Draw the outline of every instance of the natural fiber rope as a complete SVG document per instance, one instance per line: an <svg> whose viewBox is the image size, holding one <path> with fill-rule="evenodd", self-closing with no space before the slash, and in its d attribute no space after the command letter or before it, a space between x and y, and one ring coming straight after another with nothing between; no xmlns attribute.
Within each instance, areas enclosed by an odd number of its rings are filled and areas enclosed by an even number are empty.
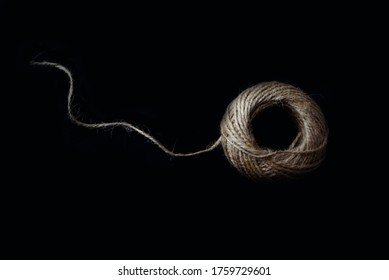
<svg viewBox="0 0 389 280"><path fill-rule="evenodd" d="M72 73L65 67L56 63L42 61L44 62L32 62L33 65L37 65L54 67L66 73L69 79L68 102L67 106L69 118L77 125L92 129L122 127L138 133L156 145L167 154L174 157L188 157L212 151L221 143L225 154L231 164L246 176L255 179L291 176L312 170L319 166L324 158L328 132L324 117L318 105L308 96L299 89L289 85L277 82L265 82L247 89L243 92L229 105L221 123L221 135L215 142L205 149L190 153L176 153L170 150L149 134L129 123L125 122L93 123L86 123L78 119L73 112L73 103L74 91ZM287 150L273 150L269 148L259 146L252 132L251 123L254 117L265 109L278 104L280 104L290 109L292 115L295 119L299 129L299 133Z"/></svg>
<svg viewBox="0 0 389 280"><path fill-rule="evenodd" d="M319 107L312 99L299 89L289 85L277 82L265 82L249 88L240 94L228 107L221 123L222 144L225 154L231 163L243 174L253 179L286 176L290 176L309 171L318 167L324 158L328 132L324 117ZM278 104L287 107L296 121L299 130L298 134L287 150L273 150L269 148L259 146L252 132L251 123L255 116L265 109Z"/></svg>

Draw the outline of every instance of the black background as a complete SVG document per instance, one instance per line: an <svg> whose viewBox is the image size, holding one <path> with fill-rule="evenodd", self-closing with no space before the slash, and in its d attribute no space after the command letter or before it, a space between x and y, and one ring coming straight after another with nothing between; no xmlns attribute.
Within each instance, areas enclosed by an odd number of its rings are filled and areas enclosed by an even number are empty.
<svg viewBox="0 0 389 280"><path fill-rule="evenodd" d="M2 107L4 164L2 190L2 258L83 259L364 259L388 258L387 232L384 228L387 212L384 185L376 180L381 167L370 165L364 156L380 153L364 141L366 135L379 139L371 125L359 118L370 105L361 98L367 94L364 82L372 76L368 62L376 59L376 49L359 47L366 39L374 45L374 34L359 16L359 10L345 10L335 5L302 6L258 3L254 6L230 5L146 3L126 4L119 2L41 1L3 2L1 6L3 62L1 68L4 81ZM70 68L75 78L76 107L84 121L126 120L149 132L167 146L178 152L189 152L203 148L219 137L219 123L228 104L244 89L262 81L276 80L292 84L308 92L322 108L330 129L327 158L319 169L297 180L254 183L241 176L226 160L221 149L196 157L172 159L139 136L119 128L112 131L92 131L75 126L67 119L66 102L68 83L65 74L54 69L29 66L32 59L58 62ZM264 133L274 141L286 136L281 127L268 124ZM276 124L284 119L278 115L271 115Z"/></svg>

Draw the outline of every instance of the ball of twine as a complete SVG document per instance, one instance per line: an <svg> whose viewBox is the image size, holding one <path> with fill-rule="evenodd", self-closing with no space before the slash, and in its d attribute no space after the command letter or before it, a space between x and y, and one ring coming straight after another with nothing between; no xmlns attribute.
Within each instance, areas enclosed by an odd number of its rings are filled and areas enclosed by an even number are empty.
<svg viewBox="0 0 389 280"><path fill-rule="evenodd" d="M278 82L265 82L247 89L231 102L226 111L221 123L222 145L226 156L232 165L244 175L253 179L269 178L291 176L312 170L319 166L324 158L328 132L327 126L323 115L317 104L307 95L299 89L290 85ZM257 142L253 134L251 125L254 118L265 109L277 105L281 105L288 108L298 127L299 132L294 140L286 150L273 150L269 148L260 146Z"/></svg>
<svg viewBox="0 0 389 280"><path fill-rule="evenodd" d="M166 147L150 134L130 123L122 121L95 123L82 121L75 115L73 101L74 94L73 79L71 71L61 64L46 61L38 62L32 61L33 65L47 66L56 68L64 72L69 77L68 108L69 119L79 126L91 129L99 129L121 127L139 134L158 147L169 156L176 157L189 157L212 151L222 144L226 157L234 167L245 176L255 179L291 176L316 169L324 158L328 132L324 117L319 107L312 99L299 89L287 84L276 82L268 82L259 84L244 91L229 105L221 122L221 135L216 141L206 148L198 151L187 153L178 153ZM253 134L251 125L253 118L265 109L275 105L281 105L288 108L297 123L299 132L287 150L273 150L269 148L259 146Z"/></svg>

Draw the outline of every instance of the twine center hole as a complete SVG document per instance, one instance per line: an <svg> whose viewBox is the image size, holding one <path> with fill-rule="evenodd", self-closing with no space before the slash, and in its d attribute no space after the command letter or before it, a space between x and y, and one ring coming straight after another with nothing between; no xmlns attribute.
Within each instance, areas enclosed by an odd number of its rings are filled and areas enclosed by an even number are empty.
<svg viewBox="0 0 389 280"><path fill-rule="evenodd" d="M288 107L279 105L273 105L259 112L254 118L251 124L253 134L257 142L260 146L269 148L273 150L286 150L297 136L298 132L298 127L290 109Z"/></svg>

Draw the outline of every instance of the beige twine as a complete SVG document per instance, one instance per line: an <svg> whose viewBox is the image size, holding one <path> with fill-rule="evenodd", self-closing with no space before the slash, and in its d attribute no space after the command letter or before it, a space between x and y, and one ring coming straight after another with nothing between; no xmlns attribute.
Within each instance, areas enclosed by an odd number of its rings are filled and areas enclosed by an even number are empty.
<svg viewBox="0 0 389 280"><path fill-rule="evenodd" d="M230 163L234 166L244 175L255 180L264 178L287 177L307 172L318 167L324 158L327 141L328 131L324 117L319 107L312 99L299 89L287 84L276 82L264 82L247 89L238 96L228 107L221 123L221 136L211 145L205 149L190 153L176 153L170 150L149 134L129 123L125 122L93 123L86 123L79 120L75 116L72 109L73 105L73 78L71 72L65 67L60 64L42 61L44 62L32 62L33 65L38 65L54 67L63 71L69 77L68 110L69 117L76 125L92 129L122 127L138 133L156 145L167 154L174 157L188 157L212 151L221 143L225 154ZM291 114L294 118L298 126L299 132L295 139L286 150L273 150L269 148L259 146L252 132L251 123L255 116L265 109L275 105L281 105L290 109Z"/></svg>

